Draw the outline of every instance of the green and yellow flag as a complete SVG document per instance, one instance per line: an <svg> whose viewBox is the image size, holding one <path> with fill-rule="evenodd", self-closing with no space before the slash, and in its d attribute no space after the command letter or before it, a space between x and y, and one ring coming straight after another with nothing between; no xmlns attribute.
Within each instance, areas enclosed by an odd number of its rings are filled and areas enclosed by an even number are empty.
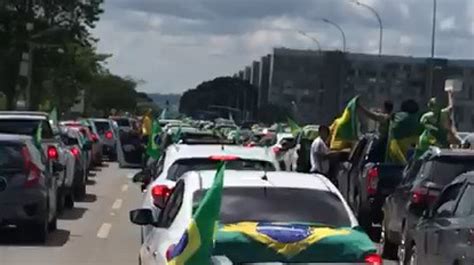
<svg viewBox="0 0 474 265"><path fill-rule="evenodd" d="M160 136L161 131L161 127L158 121L154 120L152 124L152 130L149 136L147 147L147 154L152 158L157 160L159 159L161 154L160 152L160 148L156 142L156 138Z"/></svg>
<svg viewBox="0 0 474 265"><path fill-rule="evenodd" d="M290 128L292 134L296 137L298 134L302 129L295 121L289 118L287 118L287 122Z"/></svg>
<svg viewBox="0 0 474 265"><path fill-rule="evenodd" d="M420 136L423 131L423 127L420 123L420 117L419 113L412 114L405 112L399 112L394 115L390 123L389 137L388 141L387 156L387 162L391 162L399 164L406 164L409 158L408 155L410 149L414 150L417 145Z"/></svg>
<svg viewBox="0 0 474 265"><path fill-rule="evenodd" d="M58 125L58 113L56 107L54 107L49 114L48 118L51 123L56 126Z"/></svg>
<svg viewBox="0 0 474 265"><path fill-rule="evenodd" d="M359 132L359 124L357 112L356 108L357 106L357 101L359 96L356 96L348 103L342 115L334 121L330 128L331 134L330 148L334 150L342 150L347 148L351 148L354 142L358 140Z"/></svg>
<svg viewBox="0 0 474 265"><path fill-rule="evenodd" d="M213 251L215 234L219 218L224 180L225 163L221 163L218 168L213 184L206 193L194 215L190 224L178 243L170 248L171 252L171 257L168 262L168 265L211 265L211 256Z"/></svg>

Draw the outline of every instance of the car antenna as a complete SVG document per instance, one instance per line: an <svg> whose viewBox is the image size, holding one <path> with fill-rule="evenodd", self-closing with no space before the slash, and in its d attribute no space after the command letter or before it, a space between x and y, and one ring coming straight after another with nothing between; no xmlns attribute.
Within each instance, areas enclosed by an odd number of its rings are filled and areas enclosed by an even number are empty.
<svg viewBox="0 0 474 265"><path fill-rule="evenodd" d="M264 172L263 177L262 175L261 180L265 181L266 182L272 184L269 181L267 174L266 168L263 169ZM266 184L264 187L263 185L264 197L267 197L267 189Z"/></svg>
<svg viewBox="0 0 474 265"><path fill-rule="evenodd" d="M221 144L221 150L224 151L224 144Z"/></svg>

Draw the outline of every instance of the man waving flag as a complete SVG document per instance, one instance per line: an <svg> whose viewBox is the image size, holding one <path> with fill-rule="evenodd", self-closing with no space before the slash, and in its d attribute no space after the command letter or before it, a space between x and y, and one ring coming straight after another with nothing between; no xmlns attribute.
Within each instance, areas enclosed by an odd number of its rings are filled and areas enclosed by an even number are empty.
<svg viewBox="0 0 474 265"><path fill-rule="evenodd" d="M223 161L219 166L212 186L206 193L194 215L190 224L180 240L176 245L171 248L171 257L168 261L168 265L210 265L215 233L220 212L224 179L225 165Z"/></svg>
<svg viewBox="0 0 474 265"><path fill-rule="evenodd" d="M331 129L331 133L330 148L333 150L341 150L351 148L353 143L358 140L359 130L359 124L356 109L359 96L356 96L348 103L342 115L334 121L330 128Z"/></svg>
<svg viewBox="0 0 474 265"><path fill-rule="evenodd" d="M160 157L160 150L156 140L159 136L161 132L161 127L158 121L154 120L152 124L152 128L151 133L147 136L149 137L146 151L148 155L149 156L157 161Z"/></svg>

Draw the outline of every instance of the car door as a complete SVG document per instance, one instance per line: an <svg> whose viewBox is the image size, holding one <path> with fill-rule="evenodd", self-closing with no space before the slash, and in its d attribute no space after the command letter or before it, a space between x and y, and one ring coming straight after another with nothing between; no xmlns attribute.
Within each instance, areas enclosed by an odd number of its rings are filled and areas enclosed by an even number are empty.
<svg viewBox="0 0 474 265"><path fill-rule="evenodd" d="M169 230L176 218L181 208L183 202L184 194L184 181L178 181L172 193L168 199L165 206L159 215L158 220L157 227L153 228L153 230L144 240L144 244L141 251L142 259L144 265L152 265L161 264L160 262L163 258L158 250L160 245L169 243L170 245L175 242L162 242L170 236L166 235L173 232Z"/></svg>
<svg viewBox="0 0 474 265"><path fill-rule="evenodd" d="M404 219L406 212L405 207L408 199L415 179L421 169L423 164L423 160L416 160L411 163L406 167L403 173L403 179L399 186L395 190L392 194L387 197L384 208L385 217L386 217L384 221L387 229L391 232L395 232L401 235Z"/></svg>
<svg viewBox="0 0 474 265"><path fill-rule="evenodd" d="M451 255L446 253L453 250L451 245L457 241L456 237L459 237L459 226L454 217L454 213L461 191L464 187L464 183L457 183L447 187L442 193L438 201L433 209L432 214L424 228L424 242L422 247L424 250L423 254L427 264L439 265L446 264L452 264L452 261L449 261Z"/></svg>

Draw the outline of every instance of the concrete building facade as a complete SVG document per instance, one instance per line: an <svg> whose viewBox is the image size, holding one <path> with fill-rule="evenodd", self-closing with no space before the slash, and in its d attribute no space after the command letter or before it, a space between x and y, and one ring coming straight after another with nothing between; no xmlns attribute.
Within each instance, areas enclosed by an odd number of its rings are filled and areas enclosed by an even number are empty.
<svg viewBox="0 0 474 265"><path fill-rule="evenodd" d="M445 79L458 78L463 80L463 90L455 95L455 120L459 131L474 130L474 60L458 60L436 59L400 56L383 56L363 54L344 53L337 51L326 51L322 52L307 50L298 50L282 48L275 48L271 54L262 58L259 64L259 83L252 82L258 87L258 106L269 103L284 107L294 113L300 123L307 123L328 124L341 113L347 101L356 95L360 95L364 104L371 108L376 108L382 105L383 101L389 99L394 101L396 109L403 100L412 99L418 101L422 109L426 108L426 103L430 97L437 97L441 102L446 102L446 94L444 90ZM254 73L252 64L250 76ZM431 77L431 67L434 73Z"/></svg>

